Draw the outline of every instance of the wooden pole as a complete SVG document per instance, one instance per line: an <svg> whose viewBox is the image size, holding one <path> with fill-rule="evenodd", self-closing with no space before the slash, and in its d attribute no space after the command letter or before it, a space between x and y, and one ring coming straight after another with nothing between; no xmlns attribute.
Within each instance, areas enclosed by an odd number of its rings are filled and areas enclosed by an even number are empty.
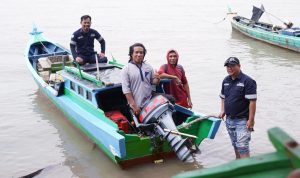
<svg viewBox="0 0 300 178"><path fill-rule="evenodd" d="M168 129L164 129L164 131L169 132L173 134L180 135L188 137L195 138L196 140L197 136L192 135L188 134L173 130Z"/></svg>

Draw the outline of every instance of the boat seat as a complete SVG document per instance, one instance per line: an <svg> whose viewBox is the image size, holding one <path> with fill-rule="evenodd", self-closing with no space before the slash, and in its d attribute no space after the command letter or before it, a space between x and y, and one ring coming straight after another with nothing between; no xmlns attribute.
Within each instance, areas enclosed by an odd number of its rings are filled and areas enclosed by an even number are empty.
<svg viewBox="0 0 300 178"><path fill-rule="evenodd" d="M85 72L95 71L97 70L97 66L96 63L94 64L88 64L81 66L81 69ZM98 63L99 70L110 69L114 68L116 66L110 65L112 64L102 63Z"/></svg>
<svg viewBox="0 0 300 178"><path fill-rule="evenodd" d="M72 61L70 57L68 56L70 55L57 55L55 56L49 56L48 59L50 61L51 67L51 71L54 72L61 70L62 70L64 65L69 66L73 65L72 64Z"/></svg>

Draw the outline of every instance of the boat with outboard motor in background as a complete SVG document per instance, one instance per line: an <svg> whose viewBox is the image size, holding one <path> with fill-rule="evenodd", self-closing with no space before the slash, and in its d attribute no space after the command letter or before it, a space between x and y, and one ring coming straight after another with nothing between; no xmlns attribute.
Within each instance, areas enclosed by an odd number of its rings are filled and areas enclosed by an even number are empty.
<svg viewBox="0 0 300 178"><path fill-rule="evenodd" d="M193 153L204 138L214 139L219 127L221 121L219 118L204 115L180 106L171 104L165 97L158 95L151 100L142 111L140 116L136 117L129 108L125 97L122 92L120 77L120 72L123 66L114 59L110 59L108 63L97 63L80 66L72 60L69 50L43 37L42 32L37 31L35 27L30 34L31 38L28 43L25 53L25 58L28 69L41 90L67 117L69 121L85 133L87 137L99 147L109 158L123 167L126 167L144 162L159 160L176 155L181 161L187 161L193 158ZM162 81L155 91L162 91L162 85L167 81Z"/></svg>
<svg viewBox="0 0 300 178"><path fill-rule="evenodd" d="M277 17L265 11L265 9L262 5L260 8L253 6L253 13L251 19L241 16L237 15L237 13L231 12L231 9L229 9L229 13L227 14L230 18L232 28L237 31L247 36L273 45L292 50L296 52L300 52L300 27L293 27L293 22L284 22ZM277 25L272 24L258 21L263 13L271 15L282 22L286 26L285 28Z"/></svg>

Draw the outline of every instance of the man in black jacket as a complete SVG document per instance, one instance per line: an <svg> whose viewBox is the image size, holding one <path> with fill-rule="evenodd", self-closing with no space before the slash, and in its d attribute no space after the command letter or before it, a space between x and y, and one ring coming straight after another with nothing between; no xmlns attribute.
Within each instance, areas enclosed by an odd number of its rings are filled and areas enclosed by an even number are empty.
<svg viewBox="0 0 300 178"><path fill-rule="evenodd" d="M91 18L89 15L85 15L81 17L81 28L74 32L71 39L70 46L71 51L74 59L77 62L81 65L83 65L87 63L94 63L96 62L94 50L94 40L96 39L101 45L101 53L97 54L98 60L100 62L107 62L107 58L105 58L105 41L101 35L95 30L91 28L90 29L91 23Z"/></svg>
<svg viewBox="0 0 300 178"><path fill-rule="evenodd" d="M251 139L251 131L253 131L254 124L255 110L256 112L257 88L256 81L247 75L242 72L240 68L240 61L235 57L230 57L225 61L224 66L226 66L228 74L225 78L222 83L222 88L220 96L221 98L221 111L219 115L222 119L226 114L226 127L236 154L236 159L242 158L250 156L249 142Z"/></svg>

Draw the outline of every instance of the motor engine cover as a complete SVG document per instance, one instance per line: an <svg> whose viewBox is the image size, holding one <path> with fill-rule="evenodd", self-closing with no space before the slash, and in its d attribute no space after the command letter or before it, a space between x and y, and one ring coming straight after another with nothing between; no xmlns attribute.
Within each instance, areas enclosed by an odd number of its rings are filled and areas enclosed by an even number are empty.
<svg viewBox="0 0 300 178"><path fill-rule="evenodd" d="M139 117L139 121L142 123L147 123L156 122L148 120L151 119L155 114L155 118L158 118L159 116L160 115L167 110L168 110L169 106L169 100L163 96L162 95L158 95L151 99L142 110L140 115Z"/></svg>

